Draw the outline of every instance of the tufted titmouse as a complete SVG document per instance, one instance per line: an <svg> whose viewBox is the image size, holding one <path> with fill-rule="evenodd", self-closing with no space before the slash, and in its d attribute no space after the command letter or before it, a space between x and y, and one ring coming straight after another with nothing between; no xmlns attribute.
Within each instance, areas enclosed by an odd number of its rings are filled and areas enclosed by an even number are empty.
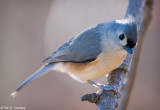
<svg viewBox="0 0 160 110"><path fill-rule="evenodd" d="M67 73L74 79L81 82L87 82L93 80L102 76L110 72L120 66L121 64L124 60L128 53L132 54L133 53L132 48L136 47L137 39L137 29L136 24L134 18L130 17L127 18L122 20L117 20L105 23L102 23L92 27L86 30L75 37L71 39L54 52L47 58L42 62L46 63L42 67L23 82L16 90L16 91L11 94L12 97L16 96L19 91L28 84L38 77L51 70L55 70Z"/></svg>

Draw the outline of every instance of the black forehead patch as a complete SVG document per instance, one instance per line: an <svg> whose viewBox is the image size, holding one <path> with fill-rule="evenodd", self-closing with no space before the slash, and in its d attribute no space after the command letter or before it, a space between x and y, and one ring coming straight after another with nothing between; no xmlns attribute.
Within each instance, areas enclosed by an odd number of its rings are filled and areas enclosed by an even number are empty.
<svg viewBox="0 0 160 110"><path fill-rule="evenodd" d="M127 46L133 48L136 46L136 42L131 41L133 40L128 39L127 42Z"/></svg>
<svg viewBox="0 0 160 110"><path fill-rule="evenodd" d="M127 26L125 27L125 31L127 38L127 42L128 44L127 45L131 46L129 47L134 47L136 45L137 41L137 30L136 26L130 25L132 26Z"/></svg>
<svg viewBox="0 0 160 110"><path fill-rule="evenodd" d="M121 25L121 29L122 27L124 32L125 32L127 39L127 46L132 47L132 48L136 46L137 40L137 26L135 21L134 18L130 18L123 20L125 21L124 24Z"/></svg>

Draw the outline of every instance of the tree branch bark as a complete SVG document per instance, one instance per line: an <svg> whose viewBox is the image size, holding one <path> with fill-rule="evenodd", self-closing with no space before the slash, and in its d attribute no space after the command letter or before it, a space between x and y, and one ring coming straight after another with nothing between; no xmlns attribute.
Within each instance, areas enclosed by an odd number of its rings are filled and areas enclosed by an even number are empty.
<svg viewBox="0 0 160 110"><path fill-rule="evenodd" d="M121 95L120 102L118 109L119 110L126 110L128 101L129 99L129 95L130 97L131 91L133 86L136 73L138 63L141 49L142 45L145 35L146 32L148 27L151 20L152 15L152 11L153 1L151 0L146 0L142 1L144 5L137 16L136 17L136 13L135 16L137 20L137 24L139 21L139 26L138 30L139 36L138 45L136 49L135 50L133 57L133 61L131 65L130 71L131 71L129 75L128 76L127 80L128 80L126 84L123 86ZM131 2L130 4L132 4ZM141 24L140 22L141 20Z"/></svg>
<svg viewBox="0 0 160 110"><path fill-rule="evenodd" d="M128 6L125 16L126 19L128 16L129 15L134 17L136 21L138 29L138 45L134 52L134 55L129 54L124 61L121 66L113 71L112 72L112 73L108 75L107 80L107 85L111 85L115 87L116 87L117 90L120 91L123 85L123 92L121 93L121 97L120 104L119 108L118 106L118 99L120 96L116 93L117 92L104 90L100 93L102 94L94 94L96 93L89 94L82 96L82 101L88 101L92 103L94 103L98 105L98 110L115 110L118 107L119 110L125 110L127 106L127 103L129 99L129 96L131 92L135 77L135 75L139 58L141 48L144 37L144 35L146 31L148 26L151 19L151 14L153 1L151 0L130 0ZM128 71L127 70L131 71L127 77L127 82L124 86L123 83L123 82L125 78Z"/></svg>

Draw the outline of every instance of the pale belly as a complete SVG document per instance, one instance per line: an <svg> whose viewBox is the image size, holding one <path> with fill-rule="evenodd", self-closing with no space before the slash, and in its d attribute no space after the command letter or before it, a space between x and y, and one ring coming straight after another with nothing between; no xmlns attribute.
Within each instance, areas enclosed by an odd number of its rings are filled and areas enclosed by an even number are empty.
<svg viewBox="0 0 160 110"><path fill-rule="evenodd" d="M83 82L87 82L89 80L93 80L101 77L105 75L106 74L107 74L118 67L119 67L125 58L127 54L126 52L122 52L124 53L119 55L114 53L115 54L105 55L107 54L102 54L94 61L87 63L79 63L65 62L61 62L57 64L54 68L56 70L67 73L73 78L78 81Z"/></svg>

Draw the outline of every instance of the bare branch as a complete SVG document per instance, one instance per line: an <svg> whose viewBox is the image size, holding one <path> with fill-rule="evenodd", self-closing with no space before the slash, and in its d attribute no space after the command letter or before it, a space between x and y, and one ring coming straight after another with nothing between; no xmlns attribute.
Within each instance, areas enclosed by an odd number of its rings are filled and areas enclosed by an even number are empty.
<svg viewBox="0 0 160 110"><path fill-rule="evenodd" d="M125 18L129 15L133 16L135 19L137 24L138 30L139 35L138 46L135 51L133 56L129 54L126 58L122 65L111 73L107 78L108 80L107 84L111 85L117 88L118 91L120 91L123 85L123 81L127 72L127 70L129 70L131 71L127 77L128 81L125 86L123 90L122 95L121 103L119 109L120 110L125 110L127 106L127 104L129 97L133 84L137 67L140 51L143 39L149 23L151 18L152 5L152 1L150 0L130 0L128 6L126 13ZM119 94L113 91L109 91L103 90L104 91L100 94L89 94L85 95L82 97L82 101L86 101L86 100L92 103L96 103L98 106L98 110L114 110L117 108L118 104L117 104L118 102ZM131 67L130 69L130 65L131 63Z"/></svg>
<svg viewBox="0 0 160 110"><path fill-rule="evenodd" d="M135 54L133 56L133 62L132 62L130 71L131 71L129 75L128 76L127 80L128 80L126 84L124 86L122 90L121 96L123 96L120 99L120 103L118 109L119 110L126 110L128 101L129 99L129 95L130 97L131 91L133 86L136 73L138 62L139 58L142 45L145 33L146 33L148 26L151 20L151 14L152 10L153 2L152 0L147 0L147 1L143 3L145 3L143 9L143 13L139 13L138 18L136 18L140 20L141 18L142 22L141 25L138 31L139 31L139 35L138 46L135 51Z"/></svg>

